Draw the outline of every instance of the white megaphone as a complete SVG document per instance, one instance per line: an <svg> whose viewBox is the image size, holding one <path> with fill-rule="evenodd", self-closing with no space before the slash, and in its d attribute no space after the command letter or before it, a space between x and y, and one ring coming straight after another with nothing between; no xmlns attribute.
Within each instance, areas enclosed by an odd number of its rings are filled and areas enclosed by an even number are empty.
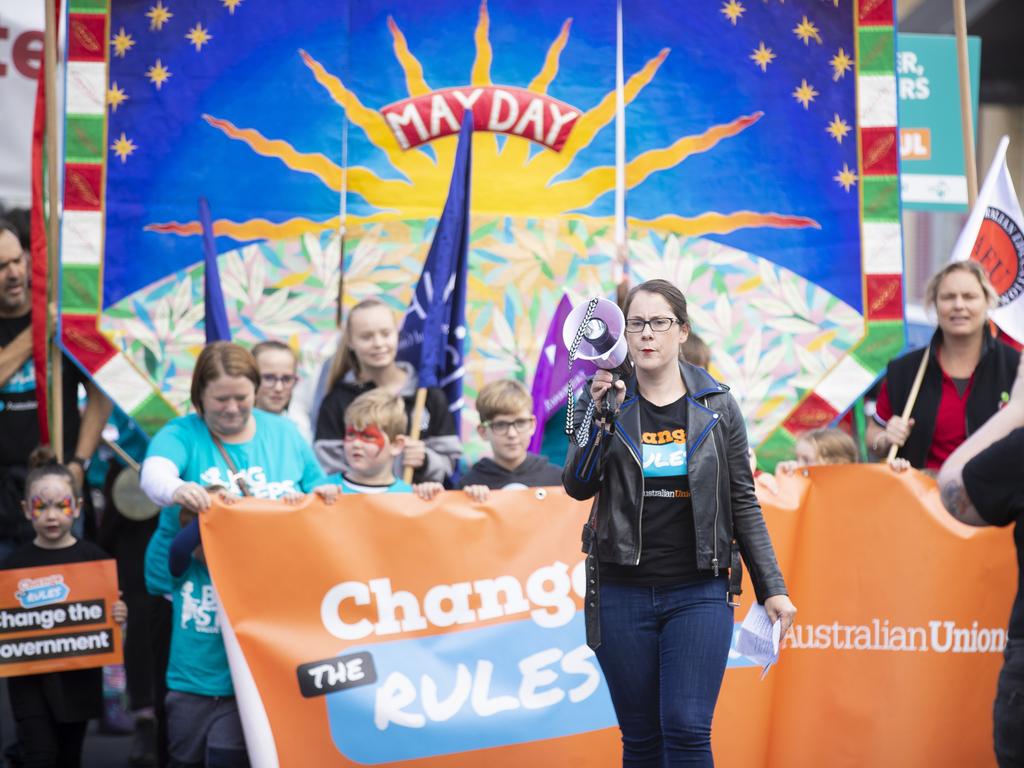
<svg viewBox="0 0 1024 768"><path fill-rule="evenodd" d="M619 367L626 359L628 351L626 339L624 333L626 319L616 303L604 298L597 298L577 305L567 318L563 326L563 341L569 353L570 365L574 359L589 360L600 369L613 370Z"/></svg>
<svg viewBox="0 0 1024 768"><path fill-rule="evenodd" d="M568 351L568 363L571 371L573 362L578 359L588 360L601 369L612 371L614 378L624 373L628 350L625 334L625 317L616 303L603 298L593 298L574 307L563 326L563 341ZM602 416L614 432L617 407L615 389L609 389L600 407ZM567 395L567 411L566 434L574 435L574 414L573 391L570 383ZM590 403L588 415L576 436L577 443L582 447L587 441L586 431L589 418L597 404Z"/></svg>

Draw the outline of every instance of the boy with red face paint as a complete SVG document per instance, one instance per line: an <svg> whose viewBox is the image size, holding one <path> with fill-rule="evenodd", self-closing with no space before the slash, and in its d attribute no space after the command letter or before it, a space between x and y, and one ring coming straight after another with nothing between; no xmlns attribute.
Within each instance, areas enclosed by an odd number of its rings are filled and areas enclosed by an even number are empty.
<svg viewBox="0 0 1024 768"><path fill-rule="evenodd" d="M377 388L357 396L344 412L345 432L343 448L347 467L344 472L329 477L329 481L337 483L343 493L360 493L413 492L413 487L394 475L395 462L405 447L407 419L404 403L400 397L383 388Z"/></svg>

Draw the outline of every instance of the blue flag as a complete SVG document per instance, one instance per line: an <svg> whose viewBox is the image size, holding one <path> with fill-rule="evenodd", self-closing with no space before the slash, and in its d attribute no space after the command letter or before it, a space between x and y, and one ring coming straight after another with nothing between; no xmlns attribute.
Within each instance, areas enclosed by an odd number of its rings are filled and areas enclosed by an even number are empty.
<svg viewBox="0 0 1024 768"><path fill-rule="evenodd" d="M419 387L441 387L445 392L458 431L463 402L462 391L464 372L465 306L468 255L471 154L473 123L472 113L468 110L464 114L458 141L449 193L410 305L405 315L399 337L398 358L412 364L417 370Z"/></svg>
<svg viewBox="0 0 1024 768"><path fill-rule="evenodd" d="M204 277L205 325L206 344L216 341L231 341L231 334L219 274L210 208L205 197L199 197L199 216L203 234L202 238L205 264Z"/></svg>

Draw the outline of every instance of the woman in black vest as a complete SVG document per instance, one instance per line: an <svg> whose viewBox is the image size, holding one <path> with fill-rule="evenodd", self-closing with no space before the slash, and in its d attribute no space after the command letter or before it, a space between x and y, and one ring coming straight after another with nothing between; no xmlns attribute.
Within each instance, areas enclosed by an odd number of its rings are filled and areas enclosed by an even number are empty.
<svg viewBox="0 0 1024 768"><path fill-rule="evenodd" d="M936 309L938 327L928 347L910 352L890 362L879 395L876 414L868 426L868 443L876 454L884 455L893 444L900 447L898 455L908 460L915 468L938 470L945 458L1007 401L1019 360L1019 353L996 339L991 332L987 312L995 304L996 295L982 267L975 260L952 262L931 278L926 289L926 301ZM927 352L929 359L920 390L909 419L901 418L922 358Z"/></svg>

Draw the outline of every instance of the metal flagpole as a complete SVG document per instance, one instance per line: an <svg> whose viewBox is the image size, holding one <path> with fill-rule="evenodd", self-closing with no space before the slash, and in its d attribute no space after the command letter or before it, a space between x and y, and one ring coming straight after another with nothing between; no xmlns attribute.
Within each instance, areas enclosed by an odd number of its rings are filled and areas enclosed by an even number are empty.
<svg viewBox="0 0 1024 768"><path fill-rule="evenodd" d="M614 239L616 256L615 265L615 277L618 305L623 306L629 285L628 254L625 205L626 183L625 159L626 154L623 43L622 2L618 0L616 7L616 87L615 150Z"/></svg>

